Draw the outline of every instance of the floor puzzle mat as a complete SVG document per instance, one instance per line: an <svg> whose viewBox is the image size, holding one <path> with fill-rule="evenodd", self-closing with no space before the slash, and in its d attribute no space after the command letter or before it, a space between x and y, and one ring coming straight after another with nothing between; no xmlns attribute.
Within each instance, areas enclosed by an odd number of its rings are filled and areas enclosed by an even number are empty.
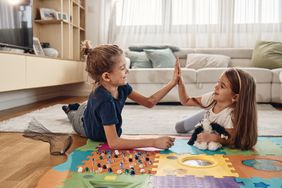
<svg viewBox="0 0 282 188"><path fill-rule="evenodd" d="M188 138L182 137L176 137L174 146L167 150L160 150L149 148L144 148L133 150L110 150L107 144L88 140L86 145L76 149L69 156L67 161L50 169L39 181L37 187L43 188L48 187L61 188L65 187L70 188L84 187L109 188L116 188L123 187L127 188L136 187L144 188L157 187L190 187L221 188L225 187L232 188L247 187L260 188L264 187L271 188L282 188L282 137L259 137L258 142L254 149L249 151L243 151L231 149L225 147L213 152L204 150L200 150L187 144Z"/></svg>

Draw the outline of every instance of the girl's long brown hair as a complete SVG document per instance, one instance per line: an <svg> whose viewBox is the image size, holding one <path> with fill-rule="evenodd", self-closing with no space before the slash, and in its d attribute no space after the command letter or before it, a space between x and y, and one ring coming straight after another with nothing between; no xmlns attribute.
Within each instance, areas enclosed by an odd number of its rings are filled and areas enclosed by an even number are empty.
<svg viewBox="0 0 282 188"><path fill-rule="evenodd" d="M232 114L232 118L234 126L234 133L230 141L230 146L237 149L246 150L250 149L256 144L257 140L258 133L257 126L257 120L256 97L256 85L253 77L247 73L239 69L233 69L226 70L225 74L229 81L231 86L232 91L236 94L239 94L237 102L236 101L234 105L234 109Z"/></svg>
<svg viewBox="0 0 282 188"><path fill-rule="evenodd" d="M231 86L231 90L232 90L234 94L238 94L239 97L237 101L232 105L233 109L232 116L232 121L234 125L234 133L231 138L229 143L230 147L231 147L243 150L247 150L252 148L256 144L258 135L257 130L257 120L256 97L256 85L254 80L252 76L242 70L233 68L229 69L224 73L229 81ZM209 108L217 102L213 100L210 104L206 105L208 106L203 106L200 102L195 99L197 98L190 98L195 102L203 108Z"/></svg>
<svg viewBox="0 0 282 188"><path fill-rule="evenodd" d="M115 64L115 60L114 58L118 56L123 54L123 51L117 45L107 44L97 46L93 49L89 41L84 41L82 44L82 54L87 55L86 64L86 70L90 76L95 82L96 84L100 82L102 74L105 72L111 72L113 69Z"/></svg>

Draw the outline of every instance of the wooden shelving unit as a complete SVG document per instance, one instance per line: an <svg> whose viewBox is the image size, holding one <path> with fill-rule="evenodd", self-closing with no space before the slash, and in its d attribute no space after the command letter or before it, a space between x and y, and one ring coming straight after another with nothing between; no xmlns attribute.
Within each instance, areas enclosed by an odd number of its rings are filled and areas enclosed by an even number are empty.
<svg viewBox="0 0 282 188"><path fill-rule="evenodd" d="M33 27L33 33L35 37L39 38L40 42L49 42L51 47L57 49L59 52L59 58L64 59L77 60L81 60L80 51L80 42L85 40L85 0L33 0L33 18L34 22ZM41 20L39 12L40 8L48 8L53 9L58 12L65 13L67 16L67 20Z"/></svg>

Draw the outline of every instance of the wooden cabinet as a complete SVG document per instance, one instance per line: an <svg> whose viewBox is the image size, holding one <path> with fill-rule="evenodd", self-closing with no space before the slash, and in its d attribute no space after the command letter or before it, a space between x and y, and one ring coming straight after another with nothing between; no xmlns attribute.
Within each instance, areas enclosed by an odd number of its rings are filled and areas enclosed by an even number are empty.
<svg viewBox="0 0 282 188"><path fill-rule="evenodd" d="M59 58L64 59L81 60L80 51L80 42L85 40L85 0L33 0L33 18L34 22L33 27L33 36L39 38L40 42L49 42L51 47L57 49L59 53ZM42 20L39 15L40 15L40 8L47 8L52 9L58 12L66 15L66 19L60 20Z"/></svg>
<svg viewBox="0 0 282 188"><path fill-rule="evenodd" d="M9 54L0 53L0 80L0 92L5 91L15 90L24 88L25 86L25 69L26 65L25 56L24 56Z"/></svg>
<svg viewBox="0 0 282 188"><path fill-rule="evenodd" d="M65 84L73 83L83 81L83 74L81 74L81 67L83 67L83 62L79 61L72 61L52 59L45 58L31 57L27 57L26 66L26 87L29 88L49 86Z"/></svg>
<svg viewBox="0 0 282 188"><path fill-rule="evenodd" d="M82 82L86 81L85 63L82 61L76 61L55 59L53 58L40 57L29 55L21 55L4 53L0 53L0 67L1 65L0 74L0 92L32 88L51 86Z"/></svg>

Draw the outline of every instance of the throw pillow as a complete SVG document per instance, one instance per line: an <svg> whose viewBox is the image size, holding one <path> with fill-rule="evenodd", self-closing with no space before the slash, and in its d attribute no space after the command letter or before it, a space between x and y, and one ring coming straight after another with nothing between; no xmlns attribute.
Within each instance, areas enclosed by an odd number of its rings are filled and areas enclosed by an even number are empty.
<svg viewBox="0 0 282 188"><path fill-rule="evenodd" d="M176 47L177 46L167 45L136 45L132 46L127 47L132 51L136 51L140 52L145 50L148 49L164 49L168 48L173 52L180 51L180 48Z"/></svg>
<svg viewBox="0 0 282 188"><path fill-rule="evenodd" d="M141 68L153 68L152 63L147 57L146 53L144 52L138 52L130 51L126 51L125 53L126 57L128 57L129 58L131 63L130 64L130 65L132 69Z"/></svg>
<svg viewBox="0 0 282 188"><path fill-rule="evenodd" d="M210 54L200 54L194 53L196 54L188 54L187 58L186 67L188 68L197 69L209 67L228 67L229 64L231 59L229 56L220 55Z"/></svg>
<svg viewBox="0 0 282 188"><path fill-rule="evenodd" d="M282 44L281 42L265 41L257 41L256 44L255 48L253 52L252 59L252 64L254 67L267 68L269 69L282 68Z"/></svg>
<svg viewBox="0 0 282 188"><path fill-rule="evenodd" d="M173 67L176 61L176 59L174 55L170 49L168 48L166 49L160 49L156 50L152 49L148 50L145 50L145 54L146 53L148 58L152 61L153 67L154 68L169 68Z"/></svg>

